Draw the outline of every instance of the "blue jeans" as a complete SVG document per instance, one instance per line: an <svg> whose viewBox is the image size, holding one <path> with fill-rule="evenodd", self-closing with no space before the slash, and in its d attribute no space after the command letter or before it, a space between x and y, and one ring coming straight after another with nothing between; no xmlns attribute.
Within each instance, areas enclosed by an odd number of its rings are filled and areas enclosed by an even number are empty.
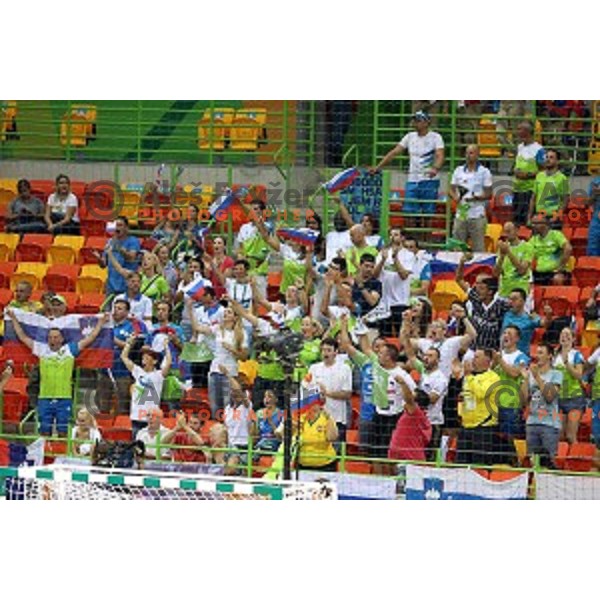
<svg viewBox="0 0 600 600"><path fill-rule="evenodd" d="M407 213L430 214L434 214L436 210L436 203L411 203L408 199L429 200L437 200L440 182L437 178L418 182L407 182L406 184L404 205L403 212Z"/></svg>
<svg viewBox="0 0 600 600"><path fill-rule="evenodd" d="M511 437L524 434L524 423L522 419L520 408L507 408L499 407L498 417L499 421L499 431Z"/></svg>
<svg viewBox="0 0 600 600"><path fill-rule="evenodd" d="M66 434L68 430L68 425L71 417L72 407L72 399L43 399L39 398L37 407L39 423L40 435L51 435L54 422L56 419L56 428L59 434Z"/></svg>

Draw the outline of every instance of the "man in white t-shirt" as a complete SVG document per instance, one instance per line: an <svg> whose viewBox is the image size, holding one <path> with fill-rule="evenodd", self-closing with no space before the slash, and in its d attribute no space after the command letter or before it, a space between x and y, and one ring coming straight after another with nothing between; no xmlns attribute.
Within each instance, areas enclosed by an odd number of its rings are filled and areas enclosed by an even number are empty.
<svg viewBox="0 0 600 600"><path fill-rule="evenodd" d="M429 398L429 404L427 408L427 415L432 426L432 435L428 452L428 460L435 460L435 452L439 445L441 439L442 427L444 423L443 408L443 403L448 389L449 377L443 374L439 367L440 356L440 352L436 347L431 347L425 353L423 359L424 371L418 384L418 389L425 393Z"/></svg>
<svg viewBox="0 0 600 600"><path fill-rule="evenodd" d="M332 338L327 338L322 341L320 346L322 361L311 366L302 386L310 388L318 388L325 401L325 410L336 422L339 434L339 441L345 441L345 433L350 424L351 411L350 402L352 391L352 371L348 364L337 362L338 348L338 342Z"/></svg>
<svg viewBox="0 0 600 600"><path fill-rule="evenodd" d="M424 215L430 215L435 213L436 207L435 203L409 202L413 199L420 200L437 200L440 182L439 175L445 157L443 140L440 134L429 130L431 119L430 115L424 111L418 111L414 114L413 121L416 130L406 134L395 148L388 152L375 168L376 171L381 169L399 155L405 152L409 154L409 169L405 192L405 198L403 212ZM419 219L421 225L425 224L423 219ZM416 224L410 218L411 226Z"/></svg>
<svg viewBox="0 0 600 600"><path fill-rule="evenodd" d="M171 449L163 447L172 443L177 432L176 429L171 430L161 423L163 412L159 408L151 410L148 416L148 421L147 426L139 430L135 436L135 441L142 441L145 446L145 458L157 459L157 451L160 447L160 459L166 459L171 458Z"/></svg>
<svg viewBox="0 0 600 600"><path fill-rule="evenodd" d="M466 149L466 163L456 168L452 176L450 195L458 203L453 228L453 236L457 239L464 242L471 239L471 247L474 252L485 252L484 240L487 226L486 209L487 201L492 197L492 176L490 170L479 163L479 149L477 145L469 145Z"/></svg>

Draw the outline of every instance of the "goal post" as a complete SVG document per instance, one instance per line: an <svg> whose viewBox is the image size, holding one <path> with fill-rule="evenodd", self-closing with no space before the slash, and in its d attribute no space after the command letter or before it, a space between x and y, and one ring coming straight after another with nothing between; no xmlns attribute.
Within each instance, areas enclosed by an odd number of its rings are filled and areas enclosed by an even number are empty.
<svg viewBox="0 0 600 600"><path fill-rule="evenodd" d="M60 465L50 465L45 467L0 468L0 479L4 484L4 495L7 500L334 500L338 498L335 485L329 482L319 482L279 481L170 472L107 469L95 467Z"/></svg>

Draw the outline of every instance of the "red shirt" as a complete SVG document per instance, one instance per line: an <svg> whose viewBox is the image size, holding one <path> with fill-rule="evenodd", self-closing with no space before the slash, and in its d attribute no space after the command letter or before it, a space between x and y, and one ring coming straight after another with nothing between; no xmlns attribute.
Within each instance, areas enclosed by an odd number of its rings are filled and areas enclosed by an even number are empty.
<svg viewBox="0 0 600 600"><path fill-rule="evenodd" d="M224 286L219 282L219 280L214 272L210 272L210 278L217 298L219 298L225 294L226 290ZM225 257L219 268L220 272L224 274L227 269L233 268L235 261L229 256L225 256Z"/></svg>
<svg viewBox="0 0 600 600"><path fill-rule="evenodd" d="M200 450L195 450L188 448L174 449L174 455L175 461L182 462L193 462L202 463L206 462L206 455ZM196 444L186 432L178 432L175 437L174 442L175 445L186 446L193 446Z"/></svg>
<svg viewBox="0 0 600 600"><path fill-rule="evenodd" d="M421 408L417 406L411 415L406 409L398 420L390 442L390 446L388 452L388 458L396 460L425 460L425 448L431 439L432 431L432 427L426 414Z"/></svg>

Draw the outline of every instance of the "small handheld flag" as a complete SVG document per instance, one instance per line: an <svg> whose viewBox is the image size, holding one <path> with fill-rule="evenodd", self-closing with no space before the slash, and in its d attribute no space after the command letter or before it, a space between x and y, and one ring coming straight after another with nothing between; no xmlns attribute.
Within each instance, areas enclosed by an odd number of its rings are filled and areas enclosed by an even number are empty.
<svg viewBox="0 0 600 600"><path fill-rule="evenodd" d="M209 213L212 219L216 219L218 213L223 213L223 211L227 211L232 205L236 198L235 194L234 194L230 188L226 188L223 194L212 203L209 208Z"/></svg>
<svg viewBox="0 0 600 600"><path fill-rule="evenodd" d="M195 279L189 284L183 288L184 294L188 296L194 300L199 300L204 295L205 287L205 280L200 277Z"/></svg>
<svg viewBox="0 0 600 600"><path fill-rule="evenodd" d="M303 414L309 411L314 405L323 405L324 403L321 397L320 392L316 389L312 389L308 390L301 387L300 390L300 394L298 398L292 398L290 406L293 417L299 414Z"/></svg>
<svg viewBox="0 0 600 600"><path fill-rule="evenodd" d="M353 167L338 173L323 185L329 193L334 193L347 188L352 184L354 180L360 176L359 168Z"/></svg>
<svg viewBox="0 0 600 600"><path fill-rule="evenodd" d="M282 228L277 231L278 236L283 239L295 242L304 246L313 246L319 236L319 232L308 228L301 228L297 229L287 228Z"/></svg>

